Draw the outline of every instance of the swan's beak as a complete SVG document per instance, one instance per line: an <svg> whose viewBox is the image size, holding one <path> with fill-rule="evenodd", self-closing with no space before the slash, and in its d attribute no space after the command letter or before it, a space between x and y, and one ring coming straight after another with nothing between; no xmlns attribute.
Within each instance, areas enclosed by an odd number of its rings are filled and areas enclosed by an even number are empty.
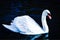
<svg viewBox="0 0 60 40"><path fill-rule="evenodd" d="M52 19L51 14L49 12L48 15L49 19Z"/></svg>

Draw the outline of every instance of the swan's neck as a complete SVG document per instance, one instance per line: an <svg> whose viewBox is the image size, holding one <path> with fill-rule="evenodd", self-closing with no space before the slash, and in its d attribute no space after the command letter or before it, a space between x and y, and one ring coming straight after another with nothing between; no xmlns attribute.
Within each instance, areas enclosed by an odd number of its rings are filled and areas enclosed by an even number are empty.
<svg viewBox="0 0 60 40"><path fill-rule="evenodd" d="M44 14L43 12L42 17L41 19L44 32L48 33L47 32L49 31L48 26L46 20L45 12Z"/></svg>

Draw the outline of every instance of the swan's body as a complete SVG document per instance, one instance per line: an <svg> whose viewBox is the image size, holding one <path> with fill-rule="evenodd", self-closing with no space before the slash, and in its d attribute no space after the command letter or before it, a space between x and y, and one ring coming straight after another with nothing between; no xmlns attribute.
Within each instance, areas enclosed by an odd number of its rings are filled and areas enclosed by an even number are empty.
<svg viewBox="0 0 60 40"><path fill-rule="evenodd" d="M31 35L42 34L50 32L49 31L48 26L46 22L46 17L48 13L51 13L49 11L45 10L44 10L42 14L42 20L41 18L43 28L40 27L39 24L35 23L37 22L29 16L28 15L20 16L16 17L11 24L12 25L7 25L3 24L3 26L10 30L14 32L17 32L22 34Z"/></svg>

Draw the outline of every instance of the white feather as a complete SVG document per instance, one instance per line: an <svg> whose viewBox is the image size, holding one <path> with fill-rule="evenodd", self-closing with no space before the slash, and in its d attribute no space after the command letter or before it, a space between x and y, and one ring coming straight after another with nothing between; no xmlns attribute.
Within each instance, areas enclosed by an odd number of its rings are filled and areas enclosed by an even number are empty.
<svg viewBox="0 0 60 40"><path fill-rule="evenodd" d="M14 19L11 24L12 25L9 25L3 24L4 27L14 32L17 32L23 34L29 35L42 34L50 32L49 31L48 26L46 22L46 18L47 14L46 16L47 12L46 10L44 11L43 12L42 17L41 22L42 20L43 30L39 25L34 19L27 15L21 16L19 16L15 18Z"/></svg>

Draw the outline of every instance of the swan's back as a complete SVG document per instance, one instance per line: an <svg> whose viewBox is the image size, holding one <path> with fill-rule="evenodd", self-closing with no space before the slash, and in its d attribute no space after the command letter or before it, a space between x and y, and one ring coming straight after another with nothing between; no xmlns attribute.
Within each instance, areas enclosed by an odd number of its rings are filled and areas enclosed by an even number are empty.
<svg viewBox="0 0 60 40"><path fill-rule="evenodd" d="M39 34L44 33L41 27L37 24L35 20L30 17L30 16L29 16L26 15L22 16L15 18L16 20L15 21L19 21L20 24L27 30L31 32L33 33L31 34ZM16 19L18 18L18 20ZM26 33L27 33L27 32L26 31Z"/></svg>
<svg viewBox="0 0 60 40"><path fill-rule="evenodd" d="M35 20L33 19L30 16L24 15L24 16L19 16L15 18L15 19L13 20L13 24L14 24L18 26L15 26L16 28L18 28L16 29L17 31L15 31L21 33L21 34L35 35L35 34L43 34L44 32L41 27L35 22ZM7 28L10 29L10 28ZM17 30L17 29L19 29ZM14 27L14 26L13 26ZM11 28L12 28L12 27ZM19 30L19 31L18 31Z"/></svg>

